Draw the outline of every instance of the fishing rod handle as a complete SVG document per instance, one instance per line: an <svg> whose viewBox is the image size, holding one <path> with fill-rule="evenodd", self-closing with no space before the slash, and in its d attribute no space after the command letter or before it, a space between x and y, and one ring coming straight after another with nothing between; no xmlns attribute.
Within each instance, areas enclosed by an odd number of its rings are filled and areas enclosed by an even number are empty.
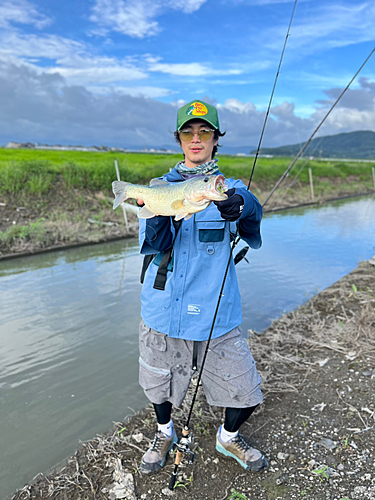
<svg viewBox="0 0 375 500"><path fill-rule="evenodd" d="M180 465L183 453L184 452L180 451L177 447L177 450L174 465L174 471L170 479L169 486L167 487L171 490L173 490L176 482L177 476L178 466ZM189 428L185 426L182 431L182 435L186 438L189 434Z"/></svg>
<svg viewBox="0 0 375 500"><path fill-rule="evenodd" d="M178 450L176 453L175 462L173 463L177 466L179 466L181 462L183 452L182 454L182 452Z"/></svg>
<svg viewBox="0 0 375 500"><path fill-rule="evenodd" d="M174 471L172 474L168 487L171 490L173 490L176 482L177 478L178 467L181 461L182 453L183 452L177 451L175 460Z"/></svg>
<svg viewBox="0 0 375 500"><path fill-rule="evenodd" d="M173 490L176 482L177 476L177 472L175 473L173 473L170 479L169 485L168 486L169 490Z"/></svg>

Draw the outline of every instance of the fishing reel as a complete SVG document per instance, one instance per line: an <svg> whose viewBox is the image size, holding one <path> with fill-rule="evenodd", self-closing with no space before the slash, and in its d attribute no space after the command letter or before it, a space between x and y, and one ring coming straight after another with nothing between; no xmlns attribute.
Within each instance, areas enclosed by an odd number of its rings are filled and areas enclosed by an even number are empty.
<svg viewBox="0 0 375 500"><path fill-rule="evenodd" d="M179 441L173 445L173 451L178 451L183 454L185 453L189 455L189 458L188 463L191 464L194 462L195 455L192 449L194 445L194 437L191 431L187 437L183 435Z"/></svg>
<svg viewBox="0 0 375 500"><path fill-rule="evenodd" d="M249 262L247 258L246 257L247 251L248 253L249 248L250 247L246 246L235 255L234 260L235 265L239 263L239 262L244 259L249 265Z"/></svg>
<svg viewBox="0 0 375 500"><path fill-rule="evenodd" d="M181 463L182 455L185 453L189 455L189 459L188 463L191 464L194 462L194 453L192 449L194 445L194 437L187 427L184 427L181 438L178 442L173 444L173 450L176 451L175 464L174 471L171 477L169 485L169 489L173 490L176 482L177 476L178 467Z"/></svg>

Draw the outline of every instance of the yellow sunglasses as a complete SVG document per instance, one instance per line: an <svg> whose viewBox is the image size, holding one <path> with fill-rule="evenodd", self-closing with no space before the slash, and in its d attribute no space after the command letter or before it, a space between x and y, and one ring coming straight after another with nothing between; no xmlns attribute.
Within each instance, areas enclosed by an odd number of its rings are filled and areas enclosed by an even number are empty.
<svg viewBox="0 0 375 500"><path fill-rule="evenodd" d="M214 131L215 130L209 129L202 129L198 131L198 136L201 141L205 142L210 140ZM190 130L188 129L184 129L186 130L181 130L179 133L180 139L184 142L190 142L193 138L195 134Z"/></svg>

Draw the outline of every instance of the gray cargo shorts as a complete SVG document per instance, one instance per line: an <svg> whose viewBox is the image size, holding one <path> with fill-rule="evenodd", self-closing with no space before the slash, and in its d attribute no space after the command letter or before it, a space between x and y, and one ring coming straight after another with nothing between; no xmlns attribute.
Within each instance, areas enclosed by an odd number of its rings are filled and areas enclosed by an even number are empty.
<svg viewBox="0 0 375 500"><path fill-rule="evenodd" d="M140 335L139 382L149 400L153 403L161 404L169 400L176 408L181 405L187 392L192 377L195 373L199 373L207 341L196 342L181 339L171 338L150 328L141 320L140 327ZM201 379L207 401L211 405L222 407L244 408L257 405L264 400L260 389L261 379L257 371L253 357L239 327L220 337L211 340ZM196 344L197 362L197 369L193 371L193 356L194 344Z"/></svg>

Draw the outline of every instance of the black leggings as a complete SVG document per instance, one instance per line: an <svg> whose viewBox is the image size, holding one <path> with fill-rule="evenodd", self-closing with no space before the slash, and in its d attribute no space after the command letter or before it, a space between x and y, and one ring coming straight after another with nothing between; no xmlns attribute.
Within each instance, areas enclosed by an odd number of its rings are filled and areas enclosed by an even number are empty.
<svg viewBox="0 0 375 500"><path fill-rule="evenodd" d="M238 431L240 427L250 416L257 407L258 405L254 406L245 408L226 408L224 426L225 430L229 432L234 432Z"/></svg>
<svg viewBox="0 0 375 500"><path fill-rule="evenodd" d="M166 403L160 404L153 404L157 418L158 423L164 425L162 424L166 424L170 421L171 417L171 413L172 405L169 401L164 402Z"/></svg>
<svg viewBox="0 0 375 500"><path fill-rule="evenodd" d="M257 405L253 407L243 408L226 408L224 427L226 431L231 432L236 432L240 427L250 416L257 407ZM168 401L162 404L153 404L156 413L158 424L167 424L171 418L171 414L172 404Z"/></svg>

